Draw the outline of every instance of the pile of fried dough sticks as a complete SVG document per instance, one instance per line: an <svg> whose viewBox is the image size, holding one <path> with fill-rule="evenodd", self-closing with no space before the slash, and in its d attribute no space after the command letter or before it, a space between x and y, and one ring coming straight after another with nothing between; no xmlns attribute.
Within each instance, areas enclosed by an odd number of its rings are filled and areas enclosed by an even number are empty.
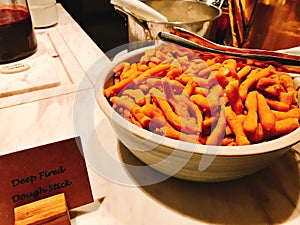
<svg viewBox="0 0 300 225"><path fill-rule="evenodd" d="M300 111L298 104L297 93L293 84L293 80L288 74L278 71L276 67L246 59L231 58L227 56L208 54L203 54L172 44L163 44L153 48L148 48L136 63L123 62L114 67L113 83L106 86L104 94L114 109L126 119L140 127L169 138L202 144L232 146L253 144L275 139L291 132L299 127Z"/></svg>

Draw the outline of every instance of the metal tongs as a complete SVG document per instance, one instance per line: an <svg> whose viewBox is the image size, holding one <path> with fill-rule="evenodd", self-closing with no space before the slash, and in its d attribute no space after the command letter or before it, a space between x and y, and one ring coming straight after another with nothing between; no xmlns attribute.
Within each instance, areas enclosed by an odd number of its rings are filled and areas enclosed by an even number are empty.
<svg viewBox="0 0 300 225"><path fill-rule="evenodd" d="M245 58L267 62L273 64L282 68L287 72L300 73L300 56L283 53L271 51L255 49L238 48L216 44L185 29L177 27L173 27L170 32L159 32L158 36L161 40L171 42L191 49L196 50L218 54L233 56L234 57ZM300 76L299 74L295 74L295 76Z"/></svg>

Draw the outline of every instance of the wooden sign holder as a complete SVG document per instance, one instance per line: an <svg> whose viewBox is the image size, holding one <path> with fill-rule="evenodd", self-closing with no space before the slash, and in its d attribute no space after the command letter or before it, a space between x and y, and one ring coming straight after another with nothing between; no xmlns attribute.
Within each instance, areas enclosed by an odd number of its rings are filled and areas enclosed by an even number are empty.
<svg viewBox="0 0 300 225"><path fill-rule="evenodd" d="M70 218L68 210L64 193L62 193L43 199L24 205L14 208L15 221L15 225L71 225Z"/></svg>

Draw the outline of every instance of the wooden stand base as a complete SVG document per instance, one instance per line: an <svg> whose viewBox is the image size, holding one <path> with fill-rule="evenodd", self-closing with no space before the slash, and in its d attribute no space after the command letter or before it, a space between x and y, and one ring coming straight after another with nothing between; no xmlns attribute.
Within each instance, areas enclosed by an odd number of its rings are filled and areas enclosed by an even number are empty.
<svg viewBox="0 0 300 225"><path fill-rule="evenodd" d="M71 225L70 219L66 202L64 193L47 198L43 199L24 205L18 207L14 209L15 219L15 225L42 225L40 224L47 225Z"/></svg>

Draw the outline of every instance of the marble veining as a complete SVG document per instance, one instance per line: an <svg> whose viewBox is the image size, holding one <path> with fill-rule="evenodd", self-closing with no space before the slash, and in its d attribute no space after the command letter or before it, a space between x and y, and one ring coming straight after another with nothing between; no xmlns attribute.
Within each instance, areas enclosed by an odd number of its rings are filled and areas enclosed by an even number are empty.
<svg viewBox="0 0 300 225"><path fill-rule="evenodd" d="M29 70L22 72L15 73L9 74L0 74L0 98L7 97L14 95L45 89L61 85L60 84L59 77L55 70L53 70L54 66L51 61L49 56L41 41L39 47L39 52L35 53L39 55L39 57L30 58L26 60L22 60L17 63L25 63L30 66ZM11 63L4 66L14 65L14 63Z"/></svg>

